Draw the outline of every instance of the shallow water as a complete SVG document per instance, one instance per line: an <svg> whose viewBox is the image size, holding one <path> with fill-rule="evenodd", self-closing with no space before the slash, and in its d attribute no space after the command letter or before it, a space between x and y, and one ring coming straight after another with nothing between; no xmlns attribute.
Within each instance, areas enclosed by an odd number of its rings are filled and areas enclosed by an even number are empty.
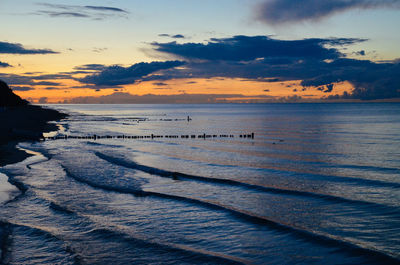
<svg viewBox="0 0 400 265"><path fill-rule="evenodd" d="M140 139L56 140L30 144L22 142L21 147L38 153L26 161L0 169L23 193L0 208L1 225L7 228L9 239L3 242L7 250L3 258L11 264L107 264L111 262L115 264L210 264L233 263L268 264L365 264L400 263L400 104L264 104L242 105L238 104L204 105L51 105L71 114L67 120L60 122L62 135L130 135L233 134L235 138L191 139ZM239 134L255 132L255 139L239 138ZM185 119L188 115L193 119L189 122Z"/></svg>
<svg viewBox="0 0 400 265"><path fill-rule="evenodd" d="M18 190L15 186L11 185L8 181L8 177L5 175L1 173L0 174L0 204L2 204L8 201L14 197L18 192Z"/></svg>

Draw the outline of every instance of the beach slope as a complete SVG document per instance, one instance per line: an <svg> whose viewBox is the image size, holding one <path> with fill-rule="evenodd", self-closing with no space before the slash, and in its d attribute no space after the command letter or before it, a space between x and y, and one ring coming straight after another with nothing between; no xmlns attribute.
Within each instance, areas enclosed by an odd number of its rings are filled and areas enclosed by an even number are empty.
<svg viewBox="0 0 400 265"><path fill-rule="evenodd" d="M65 118L67 115L54 110L32 105L28 102L15 95L6 83L0 80L0 167L1 167L7 164L20 162L26 158L28 154L16 148L16 143L23 141L38 141L42 136L43 132L47 132L57 130L57 128L54 124L50 124L49 121L56 121Z"/></svg>

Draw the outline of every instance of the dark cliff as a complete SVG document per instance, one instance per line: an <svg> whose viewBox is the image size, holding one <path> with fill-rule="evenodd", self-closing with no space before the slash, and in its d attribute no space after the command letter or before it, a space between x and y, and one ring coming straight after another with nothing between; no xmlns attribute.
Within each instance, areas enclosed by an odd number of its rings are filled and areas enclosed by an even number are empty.
<svg viewBox="0 0 400 265"><path fill-rule="evenodd" d="M9 87L4 81L0 80L0 107L7 107L24 106L28 104L28 102L27 101L20 98L19 96L15 95Z"/></svg>
<svg viewBox="0 0 400 265"><path fill-rule="evenodd" d="M10 163L14 163L22 160L26 157L25 153L16 149L15 146L18 142L25 141L36 141L41 139L44 132L55 131L58 129L56 125L48 122L51 121L56 121L64 118L68 115L59 112L55 110L29 104L29 102L20 98L19 96L15 95L5 82L0 80L0 166ZM25 154L24 156L21 152Z"/></svg>

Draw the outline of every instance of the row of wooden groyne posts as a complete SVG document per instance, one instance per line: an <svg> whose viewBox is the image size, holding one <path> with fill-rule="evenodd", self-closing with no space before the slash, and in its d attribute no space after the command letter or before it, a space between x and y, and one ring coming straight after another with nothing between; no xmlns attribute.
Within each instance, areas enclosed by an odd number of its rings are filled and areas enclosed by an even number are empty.
<svg viewBox="0 0 400 265"><path fill-rule="evenodd" d="M57 140L80 139L88 140L107 139L158 139L162 138L173 139L194 139L223 138L234 138L235 136L231 134L222 134L218 135L212 134L212 135L203 133L205 134L195 135L194 134L188 135L156 135L152 134L150 135L140 136L122 135L112 136L108 135L104 136L95 135L79 136L60 135L52 137L45 137L41 140ZM254 139L254 133L249 134L241 134L238 136L239 138Z"/></svg>

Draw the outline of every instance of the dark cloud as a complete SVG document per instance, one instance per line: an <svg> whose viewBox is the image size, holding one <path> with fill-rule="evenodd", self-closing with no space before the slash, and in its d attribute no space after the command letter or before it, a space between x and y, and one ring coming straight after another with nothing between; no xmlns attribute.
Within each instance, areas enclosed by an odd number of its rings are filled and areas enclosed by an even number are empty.
<svg viewBox="0 0 400 265"><path fill-rule="evenodd" d="M83 6L87 9L95 10L100 11L116 12L127 13L128 13L127 11L119 8L103 6Z"/></svg>
<svg viewBox="0 0 400 265"><path fill-rule="evenodd" d="M334 84L330 84L326 85L326 90L324 90L325 93L329 93L332 92L333 88L334 88Z"/></svg>
<svg viewBox="0 0 400 265"><path fill-rule="evenodd" d="M166 83L160 82L157 82L153 83L153 85L158 86L165 86L169 85Z"/></svg>
<svg viewBox="0 0 400 265"><path fill-rule="evenodd" d="M96 20L100 20L111 17L122 17L126 16L129 12L123 9L114 7L102 6L89 6L67 5L57 4L41 3L37 4L46 8L46 10L38 10L33 14L39 15L43 15L51 17L65 17L84 18L88 18Z"/></svg>
<svg viewBox="0 0 400 265"><path fill-rule="evenodd" d="M161 70L170 69L184 64L184 62L178 61L167 61L163 62L139 63L126 68L118 65L112 66L107 67L99 72L85 77L77 80L83 83L92 84L99 86L121 85L126 84L132 84L153 73L157 72Z"/></svg>
<svg viewBox="0 0 400 265"><path fill-rule="evenodd" d="M269 78L259 77L256 79L248 79L244 78L239 81L247 82L252 81L252 82L257 81L257 82L270 83L283 81L278 78ZM283 85L283 83L280 84Z"/></svg>
<svg viewBox="0 0 400 265"><path fill-rule="evenodd" d="M34 88L33 87L25 86L13 86L11 87L13 91L27 91L34 90Z"/></svg>
<svg viewBox="0 0 400 265"><path fill-rule="evenodd" d="M178 39L182 39L186 38L184 35L180 34L170 35L172 34L158 34L159 37L168 37Z"/></svg>
<svg viewBox="0 0 400 265"><path fill-rule="evenodd" d="M61 84L57 82L45 81L41 81L39 82L35 82L35 85L51 86L57 86L61 85Z"/></svg>
<svg viewBox="0 0 400 265"><path fill-rule="evenodd" d="M173 38L180 39L183 38L181 39L185 38L185 36L181 34L177 34L170 37L172 37Z"/></svg>
<svg viewBox="0 0 400 265"><path fill-rule="evenodd" d="M108 88L119 89L120 85L131 84L143 81L152 81L155 86L164 88L167 80L183 78L189 79L202 78L213 80L220 78L235 78L246 81L273 82L300 81L304 92L306 88L318 89L328 95L335 93L335 84L346 81L353 85L354 89L351 93L343 95L344 98L371 99L400 98L400 60L395 60L380 62L347 58L343 51L344 46L364 41L363 39L345 38L287 40L273 39L265 36L237 36L230 38L212 39L207 43L187 43L179 44L175 42L163 43L153 43L152 45L157 51L167 53L185 61L175 61L140 63L127 67L117 65L107 66L99 64L88 64L75 67L75 72L53 74L33 73L29 75L0 74L0 78L6 80L9 84L28 87L40 84L52 87L58 86L54 80L61 79L69 79L81 81L84 85L75 88L89 88L93 89ZM75 73L86 73L84 78L73 78Z"/></svg>
<svg viewBox="0 0 400 265"><path fill-rule="evenodd" d="M91 74L95 71L91 70L76 70L78 71L62 72L60 73L65 74L72 75L81 74Z"/></svg>
<svg viewBox="0 0 400 265"><path fill-rule="evenodd" d="M75 86L69 87L67 88L76 89L91 89L95 90L100 89L98 86L94 85L92 85L88 84L88 85L79 86ZM102 90L103 89L121 89L124 87L117 85L111 85L109 86L105 87L107 88L101 87Z"/></svg>
<svg viewBox="0 0 400 265"><path fill-rule="evenodd" d="M109 49L107 48L102 48L94 47L92 50L93 52L100 53L105 51Z"/></svg>
<svg viewBox="0 0 400 265"><path fill-rule="evenodd" d="M14 74L6 74L0 73L0 78L10 85L11 85L30 86L35 84L31 76L18 75Z"/></svg>
<svg viewBox="0 0 400 265"><path fill-rule="evenodd" d="M59 53L48 49L28 49L24 47L20 44L18 43L0 42L0 53L7 54L52 54Z"/></svg>
<svg viewBox="0 0 400 265"><path fill-rule="evenodd" d="M282 81L278 78L268 78L264 79L260 79L256 81L267 82L278 82Z"/></svg>
<svg viewBox="0 0 400 265"><path fill-rule="evenodd" d="M65 88L55 87L46 87L43 89L50 90L58 90L63 89Z"/></svg>
<svg viewBox="0 0 400 265"><path fill-rule="evenodd" d="M95 89L95 86L88 85L85 85L81 86L72 86L68 88L75 89Z"/></svg>
<svg viewBox="0 0 400 265"><path fill-rule="evenodd" d="M65 79L66 80L77 80L71 74L67 73L48 74L44 74L40 72L29 72L21 75L15 74L10 74L0 73L0 78L8 83L14 87L20 88L20 91L32 90L36 86L47 86L43 89L50 90L54 90L65 89L60 82L55 82L55 80ZM86 85L67 87L73 89L73 88L82 89L98 89L97 85L86 84ZM103 69L102 65L94 64L80 66L79 67L91 69ZM106 88L122 88L122 86L114 85L110 85ZM84 73L88 73L93 74L93 71L88 71Z"/></svg>
<svg viewBox="0 0 400 265"><path fill-rule="evenodd" d="M364 39L349 38L335 39L316 39L290 40L283 40L273 39L267 36L233 36L235 37L219 39L213 38L207 44L199 43L188 43L180 44L176 42L163 43L153 42L152 45L156 51L170 54L187 59L213 60L236 61L246 61L258 59L270 60L270 64L285 64L290 63L295 59L307 58L330 59L335 59L344 55L334 48L326 48L327 45L332 46L343 46L365 41Z"/></svg>
<svg viewBox="0 0 400 265"><path fill-rule="evenodd" d="M0 60L0 67L13 67L11 65L5 62L1 62Z"/></svg>
<svg viewBox="0 0 400 265"><path fill-rule="evenodd" d="M267 0L257 5L255 10L257 19L268 24L275 25L293 23L304 21L316 21L338 13L353 9L364 9L387 8L400 8L400 2L397 0L304 0L300 1L286 0Z"/></svg>
<svg viewBox="0 0 400 265"><path fill-rule="evenodd" d="M377 63L366 60L359 60L343 58L339 58L330 62L315 59L309 60L297 61L287 65L280 66L267 64L263 61L257 60L245 63L240 63L228 61L217 61L194 63L188 63L185 68L178 71L172 69L164 71L162 74L151 76L151 80L165 80L183 78L209 78L218 77L243 78L256 81L267 80L270 78L278 78L283 81L288 81L301 80L301 85L305 87L324 87L321 91L332 92L335 88L326 86L340 82L347 81L354 86L354 90L351 96L358 99L371 99L400 98L400 64L392 63Z"/></svg>
<svg viewBox="0 0 400 265"><path fill-rule="evenodd" d="M34 75L36 73L26 73L30 75L26 75L8 74L0 73L0 78L5 81L10 85L25 86L46 85L57 86L55 85L60 85L60 84L53 81L40 81L43 80L66 79L71 79L73 78L69 75L61 74L44 74L38 73Z"/></svg>
<svg viewBox="0 0 400 265"><path fill-rule="evenodd" d="M28 75L34 75L41 74L44 72L40 72L36 71L38 72L26 72L23 74Z"/></svg>
<svg viewBox="0 0 400 265"><path fill-rule="evenodd" d="M106 68L106 66L101 64L85 64L87 65L83 65L74 67L75 70L82 70L86 71L88 70L93 71L97 71L102 70Z"/></svg>
<svg viewBox="0 0 400 265"><path fill-rule="evenodd" d="M320 87L322 91L330 92L334 88L329 86L337 82L346 81L350 82L354 87L354 91L348 97L367 100L372 99L397 98L400 97L400 64L396 63L376 63L366 60L347 59L343 58L329 63L320 63L316 66L319 70L315 75L305 79L301 83L303 86L308 87L313 86Z"/></svg>
<svg viewBox="0 0 400 265"><path fill-rule="evenodd" d="M181 72L183 71L168 70L164 70L163 73L156 73L142 78L141 81L167 81L176 78L189 78L190 73L186 71Z"/></svg>
<svg viewBox="0 0 400 265"><path fill-rule="evenodd" d="M174 56L186 59L188 62L182 70L169 69L160 74L151 76L151 80L165 80L177 78L211 78L220 77L239 78L265 82L272 80L287 81L301 80L301 85L305 87L316 87L327 94L333 92L335 83L346 81L353 85L354 91L346 97L361 99L371 99L400 98L400 64L397 60L380 63L367 60L348 59L339 49L346 45L350 45L365 40L352 38L308 39L290 41L273 39L262 36L249 37L245 36L237 36L231 38L213 39L206 43L191 43L179 44L175 42L163 43L152 43L153 47L158 51L168 53Z"/></svg>
<svg viewBox="0 0 400 265"><path fill-rule="evenodd" d="M50 11L40 10L35 14L42 15L47 15L51 17L67 17L84 18L90 18L90 16L86 14L77 12L64 12Z"/></svg>
<svg viewBox="0 0 400 265"><path fill-rule="evenodd" d="M361 51L357 51L356 54L357 55L361 56L365 56L365 54L366 54L364 50L359 50Z"/></svg>

